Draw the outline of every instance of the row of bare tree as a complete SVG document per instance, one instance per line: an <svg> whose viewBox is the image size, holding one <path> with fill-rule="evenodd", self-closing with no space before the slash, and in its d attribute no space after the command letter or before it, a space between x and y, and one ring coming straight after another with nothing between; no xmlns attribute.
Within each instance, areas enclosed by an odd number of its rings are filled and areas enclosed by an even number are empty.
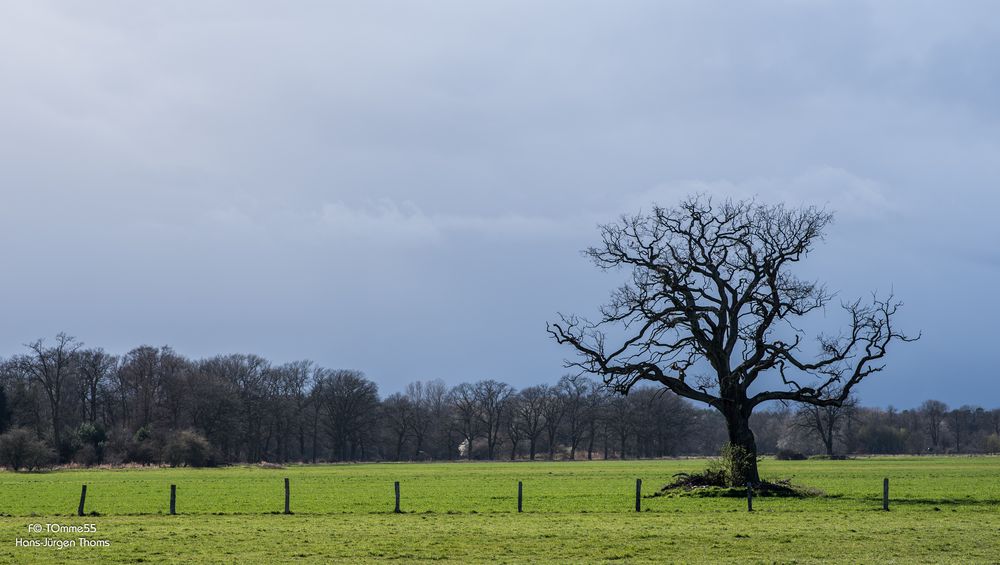
<svg viewBox="0 0 1000 565"><path fill-rule="evenodd" d="M0 433L15 429L45 441L56 461L87 464L131 462L208 462L495 459L586 459L716 454L727 438L718 411L698 408L664 389L638 387L622 397L584 376L565 376L553 385L541 384L518 390L503 382L486 380L449 387L441 380L410 383L403 392L380 398L377 386L358 371L325 369L307 361L276 365L257 355L227 355L192 361L167 347L141 346L118 357L61 333L52 341L39 340L27 345L24 353L0 361ZM1000 450L1000 412L965 407L950 411L941 402L929 401L916 410L895 411L859 408L852 401L841 407L806 407L796 413L782 408L758 412L752 420L762 452L847 453L979 452ZM177 445L193 437L203 438L202 443ZM211 453L190 452L203 444Z"/></svg>

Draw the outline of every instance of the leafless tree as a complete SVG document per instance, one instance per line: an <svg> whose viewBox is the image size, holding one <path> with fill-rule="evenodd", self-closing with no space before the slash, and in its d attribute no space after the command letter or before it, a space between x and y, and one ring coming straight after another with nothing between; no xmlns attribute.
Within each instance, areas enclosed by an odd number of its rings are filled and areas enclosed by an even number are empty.
<svg viewBox="0 0 1000 565"><path fill-rule="evenodd" d="M76 354L83 344L65 333L59 333L56 337L54 346L47 347L44 340L40 339L25 346L29 349L29 354L22 357L21 362L24 370L44 391L49 403L53 447L62 454L63 401L68 381L73 377L76 369Z"/></svg>
<svg viewBox="0 0 1000 565"><path fill-rule="evenodd" d="M598 428L602 426L602 420L605 406L608 399L607 389L593 381L585 397L586 403L585 413L587 425L587 435L588 439L587 450L587 459L592 460L595 449L595 445L598 434Z"/></svg>
<svg viewBox="0 0 1000 565"><path fill-rule="evenodd" d="M557 440L565 412L566 408L566 403L561 388L546 386L544 389L545 393L543 397L542 409L548 449L548 459L553 461L557 444Z"/></svg>
<svg viewBox="0 0 1000 565"><path fill-rule="evenodd" d="M485 433L487 442L488 459L493 459L501 439L501 434L504 428L503 418L506 404L514 391L511 385L490 379L477 382L474 389L474 396L477 408L476 414Z"/></svg>
<svg viewBox="0 0 1000 565"><path fill-rule="evenodd" d="M514 415L515 420L523 438L527 440L529 445L529 458L534 461L537 451L538 440L544 430L544 406L546 390L545 385L535 385L521 390Z"/></svg>
<svg viewBox="0 0 1000 565"><path fill-rule="evenodd" d="M375 427L374 423L378 402L377 386L358 371L348 370L327 371L323 378L321 401L323 405L326 429L331 440L334 459L347 460L364 459L368 439Z"/></svg>
<svg viewBox="0 0 1000 565"><path fill-rule="evenodd" d="M402 460L402 454L405 443L412 433L414 405L410 398L400 393L393 393L382 401L382 406L383 417L394 444L394 458L397 462Z"/></svg>
<svg viewBox="0 0 1000 565"><path fill-rule="evenodd" d="M270 368L265 374L265 394L270 400L265 404L267 429L263 444L263 453L266 458L271 458L270 444L272 437L275 441L274 458L280 461L288 461L293 450L302 455L305 451L305 441L306 429L304 415L308 398L308 389L311 383L313 364L309 361L297 361Z"/></svg>
<svg viewBox="0 0 1000 565"><path fill-rule="evenodd" d="M472 460L473 443L479 434L478 406L475 388L471 383L462 383L453 388L449 393L448 400L453 418L451 424L465 442L467 447L465 453L466 459ZM455 447L448 448L453 451Z"/></svg>
<svg viewBox="0 0 1000 565"><path fill-rule="evenodd" d="M587 396L593 384L592 380L583 375L568 375L561 378L557 386L561 391L565 406L564 412L566 436L570 447L570 459L575 460L577 450L587 430Z"/></svg>
<svg viewBox="0 0 1000 565"><path fill-rule="evenodd" d="M436 379L426 383L424 389L424 403L429 413L431 444L432 457L439 458L453 459L456 452L452 435L453 429L449 422L451 415L451 408L448 402L448 388L442 380Z"/></svg>
<svg viewBox="0 0 1000 565"><path fill-rule="evenodd" d="M937 451L941 446L941 434L942 428L948 409L946 404L937 400L927 400L921 406L921 411L924 415L926 423L928 435L931 440L933 450Z"/></svg>
<svg viewBox="0 0 1000 565"><path fill-rule="evenodd" d="M977 421L981 419L981 410L967 405L952 410L948 415L949 426L955 441L955 452L962 452L969 442L969 437L977 427Z"/></svg>
<svg viewBox="0 0 1000 565"><path fill-rule="evenodd" d="M803 404L795 414L794 425L804 430L811 435L820 440L824 447L828 456L835 457L836 441L843 441L846 425L849 419L853 417L857 404L857 400L852 394L840 405L821 405Z"/></svg>
<svg viewBox="0 0 1000 565"><path fill-rule="evenodd" d="M85 419L92 424L96 423L100 389L109 378L117 364L117 357L108 354L101 348L96 348L79 351L79 367L83 404L85 408Z"/></svg>
<svg viewBox="0 0 1000 565"><path fill-rule="evenodd" d="M514 394L505 405L505 413L503 418L505 430L510 444L510 452L509 457L512 462L516 459L519 447L521 442L524 438L524 431L520 421L518 415L523 398L518 394Z"/></svg>
<svg viewBox="0 0 1000 565"><path fill-rule="evenodd" d="M633 433L635 422L638 416L629 401L629 397L620 395L610 398L605 407L605 422L609 430L616 434L619 447L619 457L624 460L628 455L627 445L629 436ZM609 457L606 438L605 451L605 460Z"/></svg>
<svg viewBox="0 0 1000 565"><path fill-rule="evenodd" d="M299 457L305 458L306 449L307 420L306 414L309 403L309 392L314 385L315 368L311 361L303 360L284 364L286 393L291 398L289 403L291 414L286 415L289 419L288 425L290 432L293 428L297 441Z"/></svg>
<svg viewBox="0 0 1000 565"><path fill-rule="evenodd" d="M759 481L756 460L757 448L748 420L755 407L767 401L791 401L823 406L842 404L860 381L884 368L881 363L891 342L911 340L896 329L892 321L900 305L893 297L842 303L849 324L841 334L818 336L816 353L803 352L804 335L795 321L828 305L832 297L821 284L800 279L790 272L793 266L807 256L833 217L830 213L813 207L789 208L750 201L718 201L695 195L673 208L654 207L650 213L626 216L601 228L602 242L585 253L602 269L629 269L630 280L615 291L596 322L568 314L547 327L557 342L571 346L579 356L567 365L599 375L619 392L626 394L639 380L657 381L678 395L715 407L725 418L730 443L744 453L731 481ZM785 385L780 389L749 392L760 376L775 371Z"/></svg>
<svg viewBox="0 0 1000 565"><path fill-rule="evenodd" d="M405 393L411 404L411 428L415 442L414 453L417 458L426 458L425 451L428 447L428 439L438 426L444 423L443 415L444 401L447 394L447 388L441 379L425 382L418 381L408 384Z"/></svg>

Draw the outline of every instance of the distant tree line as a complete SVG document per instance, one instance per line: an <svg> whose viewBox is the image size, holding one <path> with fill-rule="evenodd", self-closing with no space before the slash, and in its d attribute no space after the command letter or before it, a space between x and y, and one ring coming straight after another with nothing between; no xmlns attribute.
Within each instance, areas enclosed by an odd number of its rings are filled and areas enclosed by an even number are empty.
<svg viewBox="0 0 1000 565"><path fill-rule="evenodd" d="M716 410L699 408L661 388L635 387L628 396L618 395L584 375L564 376L553 384L539 384L519 390L493 379L448 386L441 380L412 382L403 391L380 397L377 385L358 371L323 368L307 360L277 365L254 354L222 355L195 361L167 347L142 346L117 356L60 333L54 340L31 342L20 355L0 360L0 465L28 469L56 463L100 464L151 463L198 466L236 462L498 459L620 459L716 454L726 441L725 428ZM1000 452L1000 411L967 406L953 409L931 399L915 410L861 408L853 401L840 408L807 406L796 411L780 406L753 414L752 424L761 452L794 456L814 454L973 453Z"/></svg>

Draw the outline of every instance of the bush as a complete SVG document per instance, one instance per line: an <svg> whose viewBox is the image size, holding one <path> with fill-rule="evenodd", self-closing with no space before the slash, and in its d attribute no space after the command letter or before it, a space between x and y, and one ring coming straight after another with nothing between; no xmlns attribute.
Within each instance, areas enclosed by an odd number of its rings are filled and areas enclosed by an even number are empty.
<svg viewBox="0 0 1000 565"><path fill-rule="evenodd" d="M75 453L73 460L77 464L88 467L100 464L100 463L97 451L93 445L85 444Z"/></svg>
<svg viewBox="0 0 1000 565"><path fill-rule="evenodd" d="M75 459L78 463L89 466L103 463L103 455L104 449L107 443L107 434L102 426L83 422L77 430L77 436L82 446L76 453Z"/></svg>
<svg viewBox="0 0 1000 565"><path fill-rule="evenodd" d="M806 460L807 456L803 453L788 449L779 449L775 455L775 459L780 460Z"/></svg>
<svg viewBox="0 0 1000 565"><path fill-rule="evenodd" d="M741 486L745 484L747 480L746 473L755 462L753 454L743 447L727 442L722 448L720 461L725 475L728 486Z"/></svg>
<svg viewBox="0 0 1000 565"><path fill-rule="evenodd" d="M178 432L172 435L165 445L163 452L163 459L172 466L182 466L199 467L214 466L215 462L212 451L212 447L208 440L196 432L187 430Z"/></svg>
<svg viewBox="0 0 1000 565"><path fill-rule="evenodd" d="M984 438L983 443L983 451L987 453L1000 453L1000 435L995 433L989 435Z"/></svg>
<svg viewBox="0 0 1000 565"><path fill-rule="evenodd" d="M126 460L132 462L144 465L154 463L157 459L157 446L151 430L148 426L143 426L136 431L131 440L126 446Z"/></svg>
<svg viewBox="0 0 1000 565"><path fill-rule="evenodd" d="M0 435L0 464L14 471L25 469L30 471L51 465L56 459L55 452L29 430L23 428L19 428Z"/></svg>

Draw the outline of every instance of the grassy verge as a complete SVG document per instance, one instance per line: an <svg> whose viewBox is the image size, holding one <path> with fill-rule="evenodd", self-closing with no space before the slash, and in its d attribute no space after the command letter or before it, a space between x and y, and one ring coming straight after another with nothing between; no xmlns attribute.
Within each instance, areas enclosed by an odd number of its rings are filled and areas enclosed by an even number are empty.
<svg viewBox="0 0 1000 565"><path fill-rule="evenodd" d="M642 499L644 512L634 513L635 478L641 478L648 494L670 481L674 473L700 470L706 462L694 460L625 462L416 464L296 466L285 469L251 468L70 471L36 474L0 474L0 562L179 562L353 562L379 560L473 562L583 562L624 560L628 562L996 562L1000 555L1000 458L893 458L840 461L763 462L763 475L821 488L830 496L799 499L766 498L755 501L755 513L748 514L741 499L668 496ZM78 534L34 534L27 529L35 523L94 524L98 531L83 537L109 540L111 547L16 547L15 539L78 539ZM87 509L100 515L82 518L74 516L81 484L88 484ZM891 479L892 512L881 512L881 477ZM283 479L291 478L293 516L282 515ZM402 482L403 515L392 515L392 481ZM178 484L178 516L166 516L170 484ZM524 481L525 513L516 514L516 481Z"/></svg>

